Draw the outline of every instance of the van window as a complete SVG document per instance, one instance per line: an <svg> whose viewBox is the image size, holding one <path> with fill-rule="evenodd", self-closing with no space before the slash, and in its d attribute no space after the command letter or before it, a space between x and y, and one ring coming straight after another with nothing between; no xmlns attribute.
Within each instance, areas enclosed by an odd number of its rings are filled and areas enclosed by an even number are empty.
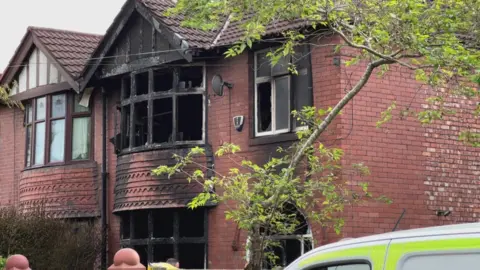
<svg viewBox="0 0 480 270"><path fill-rule="evenodd" d="M346 264L338 265L322 266L309 269L311 270L370 270L370 265L365 263L361 263L363 264Z"/></svg>
<svg viewBox="0 0 480 270"><path fill-rule="evenodd" d="M418 255L412 256L407 258L403 263L399 270L446 270L458 269L465 270L474 270L478 269L478 262L480 262L480 253L475 253L458 253L448 254L442 253L438 254Z"/></svg>

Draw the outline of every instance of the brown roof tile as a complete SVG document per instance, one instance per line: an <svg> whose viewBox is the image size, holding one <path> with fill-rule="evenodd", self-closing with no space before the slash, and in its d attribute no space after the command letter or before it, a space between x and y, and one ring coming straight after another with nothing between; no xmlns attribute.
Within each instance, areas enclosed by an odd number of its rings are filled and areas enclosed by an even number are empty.
<svg viewBox="0 0 480 270"><path fill-rule="evenodd" d="M96 48L103 36L97 35L63 30L35 27L29 27L29 31L31 31L49 51L58 63L64 67L66 71L70 73L73 78L77 78L86 64L88 59Z"/></svg>
<svg viewBox="0 0 480 270"><path fill-rule="evenodd" d="M248 17L244 20L240 20L234 21L229 22L228 24L219 36L215 46L225 46L230 45L240 40L244 35L245 31L241 26L242 24ZM277 34L287 30L290 30L296 28L304 27L308 24L305 20L299 19L289 21L285 20L273 22L266 27L265 35Z"/></svg>
<svg viewBox="0 0 480 270"><path fill-rule="evenodd" d="M162 22L172 31L180 35L188 42L191 47L204 48L209 48L213 42L219 31L220 30L204 31L197 29L189 28L180 26L184 16L178 16L166 17L163 13L169 8L175 5L173 1L169 0L136 0L142 3Z"/></svg>
<svg viewBox="0 0 480 270"><path fill-rule="evenodd" d="M137 0L145 5L154 15L174 32L180 35L188 42L191 47L202 48L206 48L206 49L218 46L225 46L230 45L241 39L245 32L241 27L242 21L233 21L226 24L223 21L218 29L210 31L204 31L180 26L184 17L180 16L166 17L163 13L169 8L174 6L176 4L171 0ZM267 27L265 35L269 35L279 33L292 29L306 26L307 24L305 20L298 19L296 20L284 20L272 23Z"/></svg>

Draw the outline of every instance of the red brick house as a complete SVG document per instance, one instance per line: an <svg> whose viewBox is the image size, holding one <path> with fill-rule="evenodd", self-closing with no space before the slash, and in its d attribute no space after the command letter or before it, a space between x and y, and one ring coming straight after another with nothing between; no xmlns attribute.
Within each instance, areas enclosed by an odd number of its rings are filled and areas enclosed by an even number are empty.
<svg viewBox="0 0 480 270"><path fill-rule="evenodd" d="M243 266L245 237L234 224L224 220L225 205L213 205L193 211L184 207L201 189L181 178L167 179L152 176L150 170L161 164L172 164L172 153L186 153L191 146L202 146L208 151L203 166L226 172L233 165L226 159L213 158L212 153L226 141L241 145L242 154L257 162L262 162L273 156L278 145L287 145L296 139L294 131L301 127L289 115L289 111L307 105L326 107L336 104L352 81L361 76L361 66L347 68L339 63L345 58L326 44L337 44L341 41L335 37L310 41L311 45L298 47L298 55L284 61L295 61L300 71L298 76L290 75L283 66L270 67L265 58L265 51L278 44L263 41L238 57L225 59L222 55L226 48L242 36L237 24L226 21L220 29L208 32L180 27L180 18L167 18L161 13L174 2L167 0L128 0L103 37L51 29L29 28L0 82L12 86L12 98L24 101L26 112L0 107L0 184L0 205L17 205L27 208L44 202L52 214L62 218L97 219L101 212L102 176L107 180L108 244L110 256L121 247L134 247L139 253L143 262L164 260L176 256L184 268L239 268ZM344 237L353 237L391 231L405 208L405 214L398 227L402 229L450 223L478 221L480 192L478 185L480 170L478 160L480 151L460 144L456 137L459 130L477 125L473 119L457 117L432 126L422 126L414 119L395 119L383 129L375 129L375 123L393 99L399 106L422 107L421 98L429 94L415 82L413 73L393 66L391 72L382 79L372 77L366 87L333 123L322 140L325 144L343 148L346 152L345 162L362 161L372 170L371 191L393 198L393 205L374 204L345 210ZM336 235L313 224L284 241L285 247L278 252L285 264L312 248L338 239ZM211 83L213 76L218 74L234 86L219 97L213 93ZM268 29L266 39L289 27L304 27L303 22L279 22ZM451 103L460 113L473 105L463 99ZM244 116L244 128L238 132L232 123L235 116ZM345 178L354 182L358 179L345 173Z"/></svg>

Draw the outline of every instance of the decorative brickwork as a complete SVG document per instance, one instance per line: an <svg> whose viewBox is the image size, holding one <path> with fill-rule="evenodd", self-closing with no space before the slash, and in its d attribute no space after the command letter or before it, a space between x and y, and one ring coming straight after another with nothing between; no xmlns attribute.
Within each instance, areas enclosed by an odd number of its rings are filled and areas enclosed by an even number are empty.
<svg viewBox="0 0 480 270"><path fill-rule="evenodd" d="M20 206L29 211L39 206L45 207L46 212L56 217L67 218L76 218L93 217L98 216L97 181L98 176L96 163L92 162L88 162L80 165L79 164L46 168L30 169L22 172L20 176L19 189Z"/></svg>
<svg viewBox="0 0 480 270"><path fill-rule="evenodd" d="M202 186L196 183L188 183L185 176L175 176L171 178L153 176L150 171L162 164L173 164L174 160L171 158L174 153L179 154L187 154L187 149L181 150L161 150L124 155L118 157L116 172L115 197L114 211L134 210L150 208L160 208L185 207L192 198L202 191Z"/></svg>

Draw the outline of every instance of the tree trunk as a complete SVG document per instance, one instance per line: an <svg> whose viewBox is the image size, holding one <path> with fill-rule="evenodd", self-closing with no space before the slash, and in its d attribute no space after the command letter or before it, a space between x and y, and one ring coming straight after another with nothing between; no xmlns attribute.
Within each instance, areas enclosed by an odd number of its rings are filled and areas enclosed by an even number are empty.
<svg viewBox="0 0 480 270"><path fill-rule="evenodd" d="M258 228L257 230L256 228L255 232L250 235L250 241L248 249L249 249L249 261L247 265L246 265L244 269L247 270L260 270L262 269L263 259L263 253L264 255L263 249L262 240L260 236Z"/></svg>

